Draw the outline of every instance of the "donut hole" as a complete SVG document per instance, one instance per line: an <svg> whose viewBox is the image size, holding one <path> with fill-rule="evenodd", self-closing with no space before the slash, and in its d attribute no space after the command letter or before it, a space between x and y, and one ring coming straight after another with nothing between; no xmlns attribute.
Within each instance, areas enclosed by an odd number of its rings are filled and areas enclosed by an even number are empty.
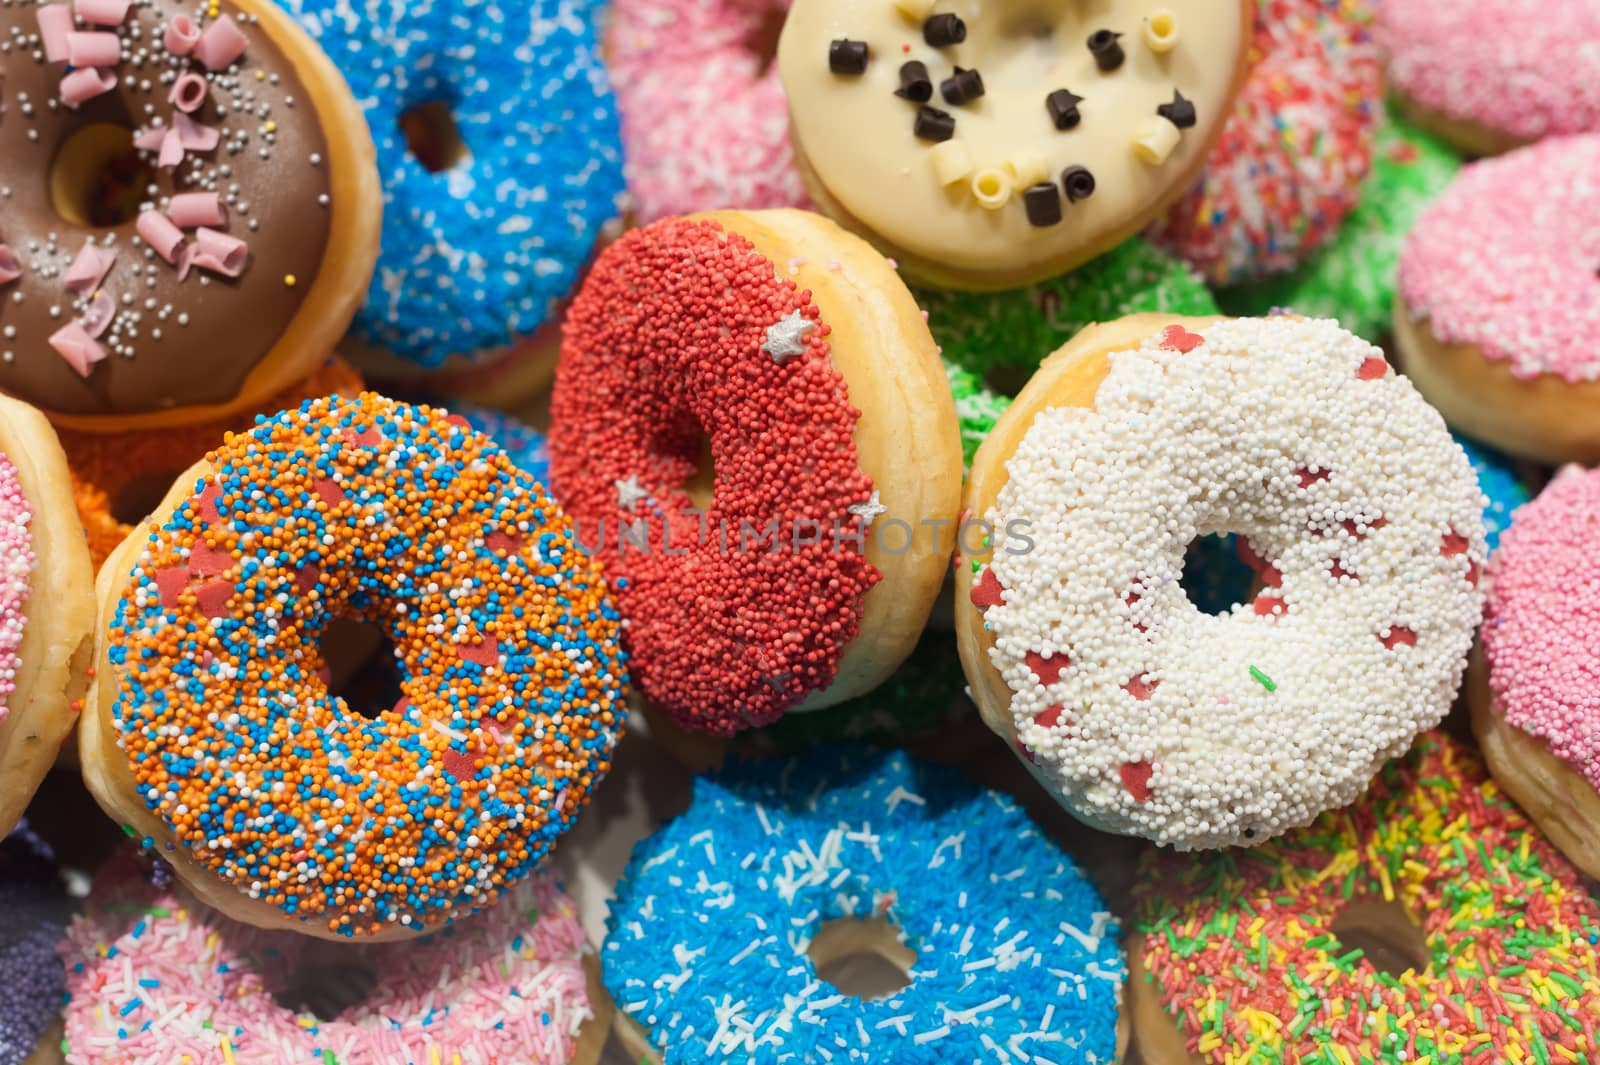
<svg viewBox="0 0 1600 1065"><path fill-rule="evenodd" d="M808 953L818 976L841 993L865 1000L885 999L911 984L910 971L917 961L917 952L900 940L898 929L885 915L868 919L844 917L826 921L809 944Z"/></svg>
<svg viewBox="0 0 1600 1065"><path fill-rule="evenodd" d="M440 99L420 104L401 112L398 123L411 155L430 173L441 173L455 167L470 155L456 122L450 101Z"/></svg>
<svg viewBox="0 0 1600 1065"><path fill-rule="evenodd" d="M110 515L119 523L130 526L138 524L154 512L182 470L174 469L170 471L142 473L130 478L116 487L109 500Z"/></svg>
<svg viewBox="0 0 1600 1065"><path fill-rule="evenodd" d="M328 677L327 686L330 695L342 700L349 711L368 720L375 720L399 703L403 695L404 673L392 641L380 625L358 618L339 618L330 622L321 639L321 650Z"/></svg>
<svg viewBox="0 0 1600 1065"><path fill-rule="evenodd" d="M768 6L753 15L743 41L744 49L758 61L757 76L765 76L776 60L779 42L787 13L787 5L779 6Z"/></svg>
<svg viewBox="0 0 1600 1065"><path fill-rule="evenodd" d="M1358 949L1362 951L1361 963L1397 979L1407 972L1426 973L1431 960L1426 935L1398 901L1379 898L1358 898L1347 905L1328 929L1338 941L1338 949L1332 952L1341 955Z"/></svg>
<svg viewBox="0 0 1600 1065"><path fill-rule="evenodd" d="M279 1007L315 1017L321 1022L332 1022L366 1003L376 989L378 972L367 951L347 944L329 944L309 939L290 964L277 966L265 965L263 973L274 1001Z"/></svg>
<svg viewBox="0 0 1600 1065"><path fill-rule="evenodd" d="M96 123L77 130L62 143L49 169L49 189L53 207L64 222L84 228L110 228L134 221L157 179L155 171L133 145L133 130L109 123Z"/></svg>
<svg viewBox="0 0 1600 1065"><path fill-rule="evenodd" d="M685 482L684 489L697 509L710 510L715 481L715 469L710 437L700 430L698 444L695 450L695 471Z"/></svg>
<svg viewBox="0 0 1600 1065"><path fill-rule="evenodd" d="M1211 534L1194 538L1186 549L1180 583L1191 603L1202 613L1214 616L1226 615L1239 605L1253 599L1255 576L1253 570L1239 558L1233 534Z"/></svg>

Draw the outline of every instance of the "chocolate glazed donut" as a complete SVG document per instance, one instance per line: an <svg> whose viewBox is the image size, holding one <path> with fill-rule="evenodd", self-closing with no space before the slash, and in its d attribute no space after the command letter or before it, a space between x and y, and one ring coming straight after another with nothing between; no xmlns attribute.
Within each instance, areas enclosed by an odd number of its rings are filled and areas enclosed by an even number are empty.
<svg viewBox="0 0 1600 1065"><path fill-rule="evenodd" d="M72 4L21 0L0 7L0 387L42 408L57 422L97 432L210 420L250 407L309 374L329 354L360 302L374 266L381 208L374 151L360 113L338 70L286 16L266 0L219 0L202 16L185 0L79 0Z"/></svg>

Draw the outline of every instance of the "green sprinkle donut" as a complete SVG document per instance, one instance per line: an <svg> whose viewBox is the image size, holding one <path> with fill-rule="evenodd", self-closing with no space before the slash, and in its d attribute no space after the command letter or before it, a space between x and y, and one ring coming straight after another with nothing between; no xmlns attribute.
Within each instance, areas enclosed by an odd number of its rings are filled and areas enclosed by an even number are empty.
<svg viewBox="0 0 1600 1065"><path fill-rule="evenodd" d="M1293 272L1261 282L1220 290L1218 300L1229 315L1258 316L1276 307L1290 308L1306 316L1335 318L1349 331L1373 341L1389 333L1399 254L1403 240L1425 206L1449 183L1461 165L1459 158L1442 142L1392 114L1377 132L1372 169L1359 203L1328 246Z"/></svg>
<svg viewBox="0 0 1600 1065"><path fill-rule="evenodd" d="M965 466L969 467L978 448L1011 402L1010 398L991 389L973 372L946 359L944 363L955 401Z"/></svg>

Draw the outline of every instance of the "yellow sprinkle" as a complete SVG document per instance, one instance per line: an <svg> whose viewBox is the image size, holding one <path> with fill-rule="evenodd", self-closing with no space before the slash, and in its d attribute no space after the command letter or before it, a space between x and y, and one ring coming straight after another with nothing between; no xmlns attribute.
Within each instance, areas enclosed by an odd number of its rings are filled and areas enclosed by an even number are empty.
<svg viewBox="0 0 1600 1065"><path fill-rule="evenodd" d="M289 274L284 277L285 285L292 288L296 285L297 281L296 275Z"/></svg>
<svg viewBox="0 0 1600 1065"><path fill-rule="evenodd" d="M260 81L265 80L265 71L257 69L256 74L256 80Z"/></svg>
<svg viewBox="0 0 1600 1065"><path fill-rule="evenodd" d="M440 1054L437 1045L430 1045L430 1057L431 1065L440 1065Z"/></svg>
<svg viewBox="0 0 1600 1065"><path fill-rule="evenodd" d="M221 1038L221 1044L224 1060L227 1065L236 1065L236 1061L231 1043L227 1036L223 1035Z"/></svg>
<svg viewBox="0 0 1600 1065"><path fill-rule="evenodd" d="M268 121L264 127L267 133L271 133L276 132L277 126L275 121Z"/></svg>

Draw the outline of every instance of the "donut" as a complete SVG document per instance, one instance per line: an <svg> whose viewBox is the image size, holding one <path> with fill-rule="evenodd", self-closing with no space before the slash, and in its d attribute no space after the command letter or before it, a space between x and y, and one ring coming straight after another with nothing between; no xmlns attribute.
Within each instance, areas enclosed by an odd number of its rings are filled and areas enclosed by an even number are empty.
<svg viewBox="0 0 1600 1065"><path fill-rule="evenodd" d="M54 431L39 410L0 394L0 834L14 829L75 725L87 689L95 642L92 590L93 575L85 542L72 504L66 462Z"/></svg>
<svg viewBox="0 0 1600 1065"><path fill-rule="evenodd" d="M1382 764L1444 718L1458 689L1483 604L1477 578L1486 555L1481 496L1471 468L1439 417L1373 347L1326 320L1279 318L1215 320L1144 315L1088 329L1049 358L980 448L968 480L964 509L985 523L961 538L955 599L959 652L980 713L1059 802L1091 826L1186 850L1260 843L1355 799ZM1234 533L1262 591L1219 615L1203 614L1180 583L1186 550L1198 537Z"/></svg>
<svg viewBox="0 0 1600 1065"><path fill-rule="evenodd" d="M1040 1059L1067 1065L1119 1062L1128 1030L1119 1012L1125 969L1118 922L1091 881L1007 796L971 785L958 771L913 760L901 752L822 748L775 769L770 762L738 763L695 781L689 809L637 846L612 901L601 956L605 985L617 1005L618 1036L634 1058L685 1065L734 1058L758 1062L963 1062ZM838 959L876 954L910 978L904 987L878 999L839 993L824 974Z"/></svg>
<svg viewBox="0 0 1600 1065"><path fill-rule="evenodd" d="M61 951L67 967L66 1035L69 1065L138 1065L185 1060L240 1065L425 1063L551 1065L594 1065L609 1023L610 1005L586 989L586 940L573 906L549 873L541 872L511 889L502 903L420 942L323 949L316 940L284 930L270 931L239 923L211 910L182 889L157 889L125 853L97 874L85 911L72 921Z"/></svg>
<svg viewBox="0 0 1600 1065"><path fill-rule="evenodd" d="M367 394L311 400L234 435L179 479L159 507L102 566L97 592L105 640L79 739L86 784L110 815L163 857L199 899L246 923L327 938L395 939L418 935L488 905L537 866L604 776L623 713L619 623L596 564L576 545L568 519L500 449L456 416ZM322 680L324 633L338 620L375 624L393 644L402 695L392 707L351 706Z"/></svg>
<svg viewBox="0 0 1600 1065"><path fill-rule="evenodd" d="M1512 454L1554 465L1566 461L1600 463L1600 362L1591 339L1600 324L1600 285L1594 266L1600 255L1600 200L1593 195L1593 173L1600 164L1600 133L1551 140L1469 165L1421 215L1402 246L1393 329L1403 367L1426 397L1459 430Z"/></svg>
<svg viewBox="0 0 1600 1065"><path fill-rule="evenodd" d="M472 406L456 405L451 408L469 423L473 429L487 436L507 454L513 464L542 485L549 483L550 457L547 437L533 427L510 415L491 409Z"/></svg>
<svg viewBox="0 0 1600 1065"><path fill-rule="evenodd" d="M826 214L873 242L922 285L984 291L1005 290L1056 276L1114 247L1140 229L1194 181L1222 129L1247 64L1253 0L1171 0L1159 7L1110 1L1089 12L1074 4L1046 8L1013 0L985 6L977 0L806 0L791 11L779 40L778 69L789 103L791 139L807 194Z"/></svg>
<svg viewBox="0 0 1600 1065"><path fill-rule="evenodd" d="M1595 595L1600 592L1600 562L1594 557L1600 538L1594 523L1600 492L1600 473L1568 466L1531 503L1519 509L1492 562L1481 656L1474 663L1467 685L1474 729L1495 780L1569 859L1591 877L1600 878L1600 694L1596 694L1600 657L1596 650Z"/></svg>
<svg viewBox="0 0 1600 1065"><path fill-rule="evenodd" d="M338 358L329 358L306 380L273 397L253 414L243 414L201 424L119 433L101 433L62 428L59 434L67 459L78 516L87 535L92 564L97 569L163 497L177 475L218 445L230 430L246 428L255 415L267 415L298 406L302 400L335 393L353 397L362 391L362 377Z"/></svg>
<svg viewBox="0 0 1600 1065"><path fill-rule="evenodd" d="M571 294L607 223L619 216L618 198L624 191L618 117L590 23L562 0L539 0L518 6L514 18L492 0L459 0L441 4L374 0L354 9L342 0L287 0L287 8L345 71L376 135L379 166L385 177L382 249L365 305L355 319L352 353L369 373L440 372L453 395L452 372L512 374L496 383L504 394L530 392L549 381L549 362L535 356L552 350L558 304ZM480 403L497 391L479 386L471 397ZM516 380L518 370L527 370L534 380Z"/></svg>
<svg viewBox="0 0 1600 1065"><path fill-rule="evenodd" d="M788 0L719 0L714 4L691 0L617 0L609 8L608 63L620 113L628 187L638 222L646 223L674 215L729 208L752 209L808 206L789 141L787 104L773 58L777 33L789 7Z"/></svg>
<svg viewBox="0 0 1600 1065"><path fill-rule="evenodd" d="M977 450L1011 402L1009 398L990 387L982 378L947 358L944 363L957 413L964 468L969 466Z"/></svg>
<svg viewBox="0 0 1600 1065"><path fill-rule="evenodd" d="M69 912L68 897L49 847L23 824L0 842L0 1065L47 1065L60 1062L60 1019L64 975L54 950L66 929Z"/></svg>
<svg viewBox="0 0 1600 1065"><path fill-rule="evenodd" d="M1492 553L1497 549L1501 537L1512 521L1514 511L1530 500L1530 489L1524 478L1517 471L1507 457L1457 434L1453 434L1455 441L1466 456L1476 475L1479 487L1486 501L1483 514L1487 549Z"/></svg>
<svg viewBox="0 0 1600 1065"><path fill-rule="evenodd" d="M1380 58L1367 25L1370 15L1363 0L1256 0L1250 71L1198 181L1147 230L1153 243L1194 264L1212 283L1225 284L1291 270L1332 240L1357 203L1372 160L1374 134L1383 114Z"/></svg>
<svg viewBox="0 0 1600 1065"><path fill-rule="evenodd" d="M334 66L273 2L221 0L198 7L187 0L16 3L0 6L0 38L6 50L6 120L0 124L0 294L6 317L0 336L0 390L43 409L58 425L103 432L211 422L249 410L307 377L333 349L364 297L377 252L381 207L372 145L355 100Z"/></svg>
<svg viewBox="0 0 1600 1065"><path fill-rule="evenodd" d="M913 649L947 572L962 477L954 406L930 335L910 294L878 253L822 217L792 209L672 218L632 231L602 253L565 319L563 354L550 409L553 489L614 584L634 681L645 698L680 727L720 736L771 723L792 707L821 708L864 694L888 677Z"/></svg>
<svg viewBox="0 0 1600 1065"><path fill-rule="evenodd" d="M1142 871L1130 958L1129 1002L1138 1049L1148 1065L1253 1063L1592 1062L1600 1013L1600 913L1571 868L1490 780L1474 752L1438 732L1425 735L1408 755L1386 767L1360 802L1255 850L1196 858L1149 851Z"/></svg>
<svg viewBox="0 0 1600 1065"><path fill-rule="evenodd" d="M1600 11L1585 0L1385 0L1376 4L1375 35L1386 57L1388 83L1409 117L1470 155L1491 155L1549 137L1600 130Z"/></svg>
<svg viewBox="0 0 1600 1065"><path fill-rule="evenodd" d="M1362 187L1360 201L1329 241L1293 271L1226 288L1217 293L1217 300L1230 315L1264 315L1274 308L1291 308L1304 316L1334 318L1356 335L1375 341L1390 334L1400 248L1422 210L1447 186L1461 166L1458 157L1440 141L1397 117L1380 123L1373 143L1371 172Z"/></svg>

